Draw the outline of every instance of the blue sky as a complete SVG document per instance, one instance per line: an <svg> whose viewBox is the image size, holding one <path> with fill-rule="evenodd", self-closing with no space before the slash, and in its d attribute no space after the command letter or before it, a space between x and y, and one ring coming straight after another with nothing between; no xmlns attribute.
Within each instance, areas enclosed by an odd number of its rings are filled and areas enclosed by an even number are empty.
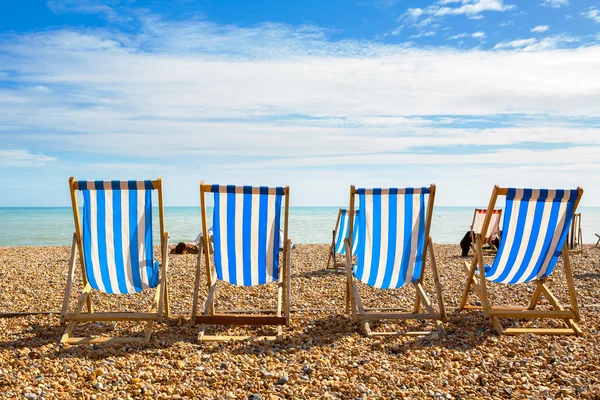
<svg viewBox="0 0 600 400"><path fill-rule="evenodd" d="M0 206L68 206L67 178L72 175L82 179L142 179L163 176L166 205L197 205L199 180L215 183L291 185L293 205L341 205L347 203L348 186L419 186L437 183L439 205L486 205L493 186L585 187L583 205L600 205L600 6L592 1L556 0L458 0L412 1L395 0L323 1L172 1L28 0L4 5L0 22Z"/></svg>

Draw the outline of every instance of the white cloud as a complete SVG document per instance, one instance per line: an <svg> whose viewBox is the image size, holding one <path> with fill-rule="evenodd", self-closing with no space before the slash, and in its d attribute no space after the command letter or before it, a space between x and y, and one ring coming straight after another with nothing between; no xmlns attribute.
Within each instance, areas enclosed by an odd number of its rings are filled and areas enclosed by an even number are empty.
<svg viewBox="0 0 600 400"><path fill-rule="evenodd" d="M504 4L504 0L471 0L451 1L441 0L436 4L423 8L410 8L406 10L399 20L407 21L414 24L418 23L419 18L424 16L430 19L437 19L452 15L464 15L472 19L483 19L482 12L493 11L500 12L512 10L517 7L511 4ZM453 3L463 3L456 7L447 7Z"/></svg>
<svg viewBox="0 0 600 400"><path fill-rule="evenodd" d="M440 16L443 15L462 15L460 14L471 15L478 14L487 11L507 11L517 8L513 5L505 5L502 0L468 0L463 2L462 6L455 8L443 7L434 12L434 15Z"/></svg>
<svg viewBox="0 0 600 400"><path fill-rule="evenodd" d="M142 165L135 176L162 174L176 190L168 196L179 197L181 187L193 187L182 199L168 204L196 204L198 180L207 178L215 182L270 184L292 183L296 204L346 203L347 184L362 182L385 185L415 167L410 184L433 181L448 188L446 204L464 204L464 199L452 200L452 184L462 176L468 176L486 153L502 167L503 179L515 178L513 183L557 179L558 173L524 172L515 168L526 162L543 168L544 160L554 157L566 168L595 169L592 153L600 147L600 130L576 124L595 117L600 106L600 83L596 78L600 62L600 46L554 49L541 40L501 47L506 51L462 50L447 48L420 48L363 41L328 41L326 32L317 28L265 24L249 28L216 25L203 21L171 22L147 17L139 34L100 30L59 30L9 37L0 41L0 74L12 84L0 88L0 138L13 140L11 148L29 149L19 156L49 163L55 154L74 155L86 161L70 165L57 160L49 170L65 176L80 165L100 165L103 172L130 164ZM313 187L316 173L324 195L316 201L304 189ZM475 177L473 191L489 187L489 177ZM84 171L92 179L98 171L90 167ZM570 149L573 144L582 146L582 154ZM457 146L464 154L451 154ZM437 114L450 118L429 119ZM477 122L464 116L477 116Z"/></svg>
<svg viewBox="0 0 600 400"><path fill-rule="evenodd" d="M555 49L564 44L576 42L580 39L578 38L572 37L565 35L558 35L556 36L548 37L541 39L532 38L501 42L496 44L494 47L495 50L510 49L517 49L525 51L540 51L544 50Z"/></svg>
<svg viewBox="0 0 600 400"><path fill-rule="evenodd" d="M538 33L540 33L545 32L549 30L549 26L547 25L538 25L531 29L531 32Z"/></svg>
<svg viewBox="0 0 600 400"><path fill-rule="evenodd" d="M127 21L129 18L122 16L113 8L107 5L105 1L99 0L49 0L46 4L50 10L56 14L70 13L93 14L103 15L108 21Z"/></svg>
<svg viewBox="0 0 600 400"><path fill-rule="evenodd" d="M465 33L458 34L448 37L448 39L452 40L465 38L467 37L471 37L477 39L484 39L486 36L485 32L479 31L471 34Z"/></svg>
<svg viewBox="0 0 600 400"><path fill-rule="evenodd" d="M430 15L434 17L442 17L448 15L464 15L472 17L484 12L491 11L502 12L512 10L516 8L514 5L504 4L503 0L463 0L461 5L458 7L448 7L444 5L454 2L441 2L442 6L438 5L434 5L424 8L412 8L407 10L404 15L406 17L415 20L424 15Z"/></svg>
<svg viewBox="0 0 600 400"><path fill-rule="evenodd" d="M49 162L56 161L55 157L47 156L43 154L33 154L25 149L0 149L0 166L24 167L38 166Z"/></svg>
<svg viewBox="0 0 600 400"><path fill-rule="evenodd" d="M599 9L595 7L591 7L581 14L583 15L583 16L592 20L597 23L600 23L600 9Z"/></svg>
<svg viewBox="0 0 600 400"><path fill-rule="evenodd" d="M510 49L521 48L532 45L536 43L537 43L537 39L533 38L528 38L530 39L522 39L510 41L501 42L495 45L493 49Z"/></svg>
<svg viewBox="0 0 600 400"><path fill-rule="evenodd" d="M419 34L412 35L407 38L411 39L414 38L427 37L431 37L436 35L436 32L432 31L426 31L422 32L417 33Z"/></svg>
<svg viewBox="0 0 600 400"><path fill-rule="evenodd" d="M541 4L541 5L556 8L560 8L560 7L569 5L569 0L543 0Z"/></svg>

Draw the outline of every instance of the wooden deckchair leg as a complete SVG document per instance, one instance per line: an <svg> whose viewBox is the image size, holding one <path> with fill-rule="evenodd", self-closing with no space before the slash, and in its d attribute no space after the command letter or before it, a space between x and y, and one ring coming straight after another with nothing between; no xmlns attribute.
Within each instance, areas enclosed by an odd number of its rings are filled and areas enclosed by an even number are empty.
<svg viewBox="0 0 600 400"><path fill-rule="evenodd" d="M286 277L285 288L286 300L284 304L285 308L286 326L290 327L290 322L291 314L290 316L291 300L291 268L292 270L291 261L291 257L292 241L288 238L288 246L286 268Z"/></svg>
<svg viewBox="0 0 600 400"><path fill-rule="evenodd" d="M285 266L282 268L280 267L278 282L277 294L276 315L281 318L282 311L282 307L284 300L283 301L284 293L284 281L287 281L287 277L283 277L282 275L286 275ZM276 333L276 342L281 344L283 337L282 326L277 324Z"/></svg>
<svg viewBox="0 0 600 400"><path fill-rule="evenodd" d="M365 311L358 289L353 281L351 290L356 303L357 312L353 309L353 320L356 322L357 318L356 314L361 315L365 315ZM374 335L370 328L370 323L364 319L362 322L362 327L366 336L370 337Z"/></svg>
<svg viewBox="0 0 600 400"><path fill-rule="evenodd" d="M536 282L536 288L532 297L529 304L527 309L532 310L534 310L537 305L537 304L542 293L542 282L538 280Z"/></svg>
<svg viewBox="0 0 600 400"><path fill-rule="evenodd" d="M436 314L431 302L428 297L421 283L417 281L414 285L418 296L420 297L428 313L432 314ZM440 334L445 334L445 330L441 318L441 314L439 319L433 319L436 328Z"/></svg>
<svg viewBox="0 0 600 400"><path fill-rule="evenodd" d="M433 243L431 237L429 239L430 256L433 276L437 297L438 305L440 312L441 319L443 322L447 322L447 318L445 304L443 298L442 289L440 281L439 273L435 256L434 252Z"/></svg>
<svg viewBox="0 0 600 400"><path fill-rule="evenodd" d="M213 314L214 312L213 302L215 293L217 280L210 276L211 284L207 298L205 306L204 314L202 315L208 316ZM205 333L206 327L206 323L202 323L200 326L200 331L197 339L198 343L201 343ZM194 318L195 320L195 315Z"/></svg>
<svg viewBox="0 0 600 400"><path fill-rule="evenodd" d="M80 314L83 307L84 303L89 300L89 295L91 291L91 286L88 282L82 292L80 296L77 304L75 310L74 317ZM72 320L67 324L67 327L61 339L61 343L65 343L72 335L75 322L76 321Z"/></svg>
<svg viewBox="0 0 600 400"><path fill-rule="evenodd" d="M413 307L413 312L415 313L419 313L421 306L421 298L417 293L415 296L415 299ZM422 274L420 279L419 280L420 284L422 282L422 278L423 274Z"/></svg>
<svg viewBox="0 0 600 400"><path fill-rule="evenodd" d="M413 306L413 313L417 314L418 313L420 312L421 304L421 300L419 295L417 294L415 294L415 300Z"/></svg>
<svg viewBox="0 0 600 400"><path fill-rule="evenodd" d="M560 303L553 293L551 291L545 284L546 283L542 281L538 281L538 283L540 290L551 304L555 310L564 311L564 307ZM567 326L574 330L576 335L582 335L582 330L575 321L571 319L565 318L564 320Z"/></svg>
<svg viewBox="0 0 600 400"><path fill-rule="evenodd" d="M472 288L474 293L477 297L477 298L481 299L481 292L479 283L479 279L474 273L470 281L470 286L468 287ZM469 273L470 275L471 268L468 263L464 262L463 265L464 270L468 277ZM470 306L466 305L463 307L468 308L483 308L480 306Z"/></svg>
<svg viewBox="0 0 600 400"><path fill-rule="evenodd" d="M481 294L481 298L483 309L484 315L487 319L489 315L489 302L487 292L487 281L485 277L485 268L482 249L482 240L480 236L477 240L477 255L480 273L479 279L479 283Z"/></svg>
<svg viewBox="0 0 600 400"><path fill-rule="evenodd" d="M475 288L477 287L474 280L476 268L477 268L477 254L476 252L472 261L470 269L468 271L467 277L467 281L463 293L459 307L459 311L462 311L465 307L468 300L468 296L472 286ZM481 298L481 294L476 292L476 295Z"/></svg>
<svg viewBox="0 0 600 400"><path fill-rule="evenodd" d="M492 324L499 335L500 335L504 334L504 330L498 318L494 316L491 319Z"/></svg>
<svg viewBox="0 0 600 400"><path fill-rule="evenodd" d="M352 255L350 245L347 237L344 241L346 261L347 288L347 295L346 310L347 314L352 314L352 319L356 321L356 303L355 292L353 289L354 285L352 269Z"/></svg>
<svg viewBox="0 0 600 400"><path fill-rule="evenodd" d="M196 269L194 291L193 299L192 316L192 325L195 325L198 306L199 287L200 283L201 271L201 264L203 248L204 241L200 240L198 247L198 253Z"/></svg>
<svg viewBox="0 0 600 400"><path fill-rule="evenodd" d="M330 248L328 260L327 264L326 269L329 269L330 263L333 257L334 261L334 265L333 266L334 270L336 268L335 259L335 229L332 233L333 238L332 241Z"/></svg>
<svg viewBox="0 0 600 400"><path fill-rule="evenodd" d="M580 322L580 315L578 306L577 301L576 293L570 261L568 249L566 245L563 245L562 254L564 262L564 266L567 284L569 290L570 302L572 310L576 317L575 321Z"/></svg>
<svg viewBox="0 0 600 400"><path fill-rule="evenodd" d="M66 315L68 311L69 302L71 294L75 265L75 260L77 244L77 238L75 233L73 237L72 247L68 273L67 282L60 319L60 324L64 326Z"/></svg>
<svg viewBox="0 0 600 400"><path fill-rule="evenodd" d="M168 233L165 233L162 239L161 249L163 249L161 264L162 273L160 275L160 280L158 294L158 307L159 321L163 321L163 315L167 320L169 317L169 307L167 286L168 270L168 257L167 253L168 245Z"/></svg>
<svg viewBox="0 0 600 400"><path fill-rule="evenodd" d="M160 309L160 304L164 295L164 288L163 286L164 282L160 282L156 290L150 309L150 313L157 313ZM146 322L146 328L144 338L144 342L149 343L152 332L152 330L154 323L153 319Z"/></svg>

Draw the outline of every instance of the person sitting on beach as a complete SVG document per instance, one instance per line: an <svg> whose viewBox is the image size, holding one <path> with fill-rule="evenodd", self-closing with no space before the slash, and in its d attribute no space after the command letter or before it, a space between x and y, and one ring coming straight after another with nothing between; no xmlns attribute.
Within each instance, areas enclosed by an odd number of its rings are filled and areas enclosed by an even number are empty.
<svg viewBox="0 0 600 400"><path fill-rule="evenodd" d="M472 237L471 231L467 231L460 243L461 251L462 249L461 257L467 257L470 249L471 249ZM499 231L499 233L497 237L492 241L493 245L497 248L499 248L502 231Z"/></svg>
<svg viewBox="0 0 600 400"><path fill-rule="evenodd" d="M283 250L284 244L284 235L282 230L280 228L279 233L279 251ZM197 245L199 245L203 235L201 231L196 238L193 243ZM208 235L210 239L213 235L213 227L209 227L208 234ZM292 249L295 248L295 245L292 245ZM197 255L197 251L196 249L196 253Z"/></svg>
<svg viewBox="0 0 600 400"><path fill-rule="evenodd" d="M179 242L174 249L172 249L170 253L173 254L198 254L198 247L196 243L191 243Z"/></svg>

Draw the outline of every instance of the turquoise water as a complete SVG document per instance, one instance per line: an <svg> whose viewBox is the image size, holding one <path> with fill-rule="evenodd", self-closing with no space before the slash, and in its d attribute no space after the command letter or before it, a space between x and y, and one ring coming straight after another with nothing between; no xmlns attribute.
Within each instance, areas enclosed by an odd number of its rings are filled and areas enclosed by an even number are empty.
<svg viewBox="0 0 600 400"><path fill-rule="evenodd" d="M0 246L19 246L70 245L74 228L73 214L70 207L48 208L0 208ZM333 230L338 211L337 207L290 207L289 234L294 243L331 243L331 231ZM474 207L435 207L432 224L431 233L435 243L459 243L471 223ZM200 207L165 207L165 226L170 235L170 243L193 241L201 229ZM595 233L600 233L600 207L580 207L579 210L582 214L582 227L584 243L596 243ZM158 223L155 224L155 243L158 243ZM154 221L158 221L157 209L155 211Z"/></svg>

